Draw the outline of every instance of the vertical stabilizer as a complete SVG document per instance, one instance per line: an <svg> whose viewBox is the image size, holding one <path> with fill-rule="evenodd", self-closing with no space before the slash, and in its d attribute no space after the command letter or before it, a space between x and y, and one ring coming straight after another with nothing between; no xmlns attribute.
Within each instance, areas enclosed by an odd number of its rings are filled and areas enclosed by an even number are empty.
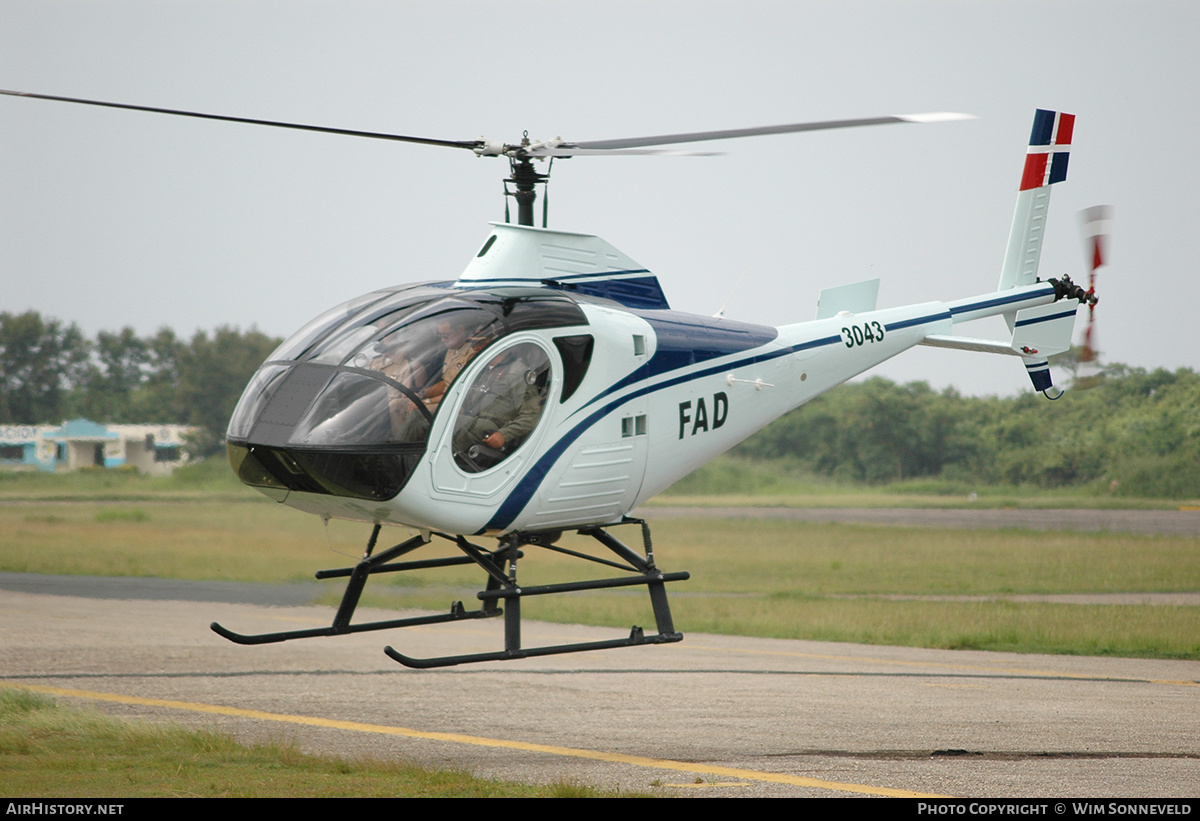
<svg viewBox="0 0 1200 821"><path fill-rule="evenodd" d="M1051 186L1066 179L1075 115L1038 109L1035 116L1005 257L997 290L1002 291L1036 282ZM1015 313L1006 313L1005 318L1011 331L1014 327Z"/></svg>

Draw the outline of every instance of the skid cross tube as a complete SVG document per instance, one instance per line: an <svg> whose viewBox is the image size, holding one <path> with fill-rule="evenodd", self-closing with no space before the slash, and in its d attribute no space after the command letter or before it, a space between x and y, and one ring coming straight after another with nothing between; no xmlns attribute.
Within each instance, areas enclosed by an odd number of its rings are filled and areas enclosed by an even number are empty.
<svg viewBox="0 0 1200 821"><path fill-rule="evenodd" d="M448 613L436 615L369 622L355 625L350 623L368 578L374 573L391 572L467 564L473 563L469 557L457 557L398 563L390 561L429 543L430 539L422 535L415 536L376 555L372 555L381 527L375 525L362 560L354 567L319 571L315 574L317 579L350 577L331 627L258 634L243 634L232 631L215 622L211 623L210 628L219 635L238 644L255 645L281 642L296 639L333 636L388 629L498 616L501 612L493 605L479 610L467 611L460 602L454 602Z"/></svg>
<svg viewBox="0 0 1200 821"><path fill-rule="evenodd" d="M620 524L641 524L646 557L640 556L609 533L605 527L588 527L577 532L592 537L626 562L626 566L587 555L543 545L540 534L514 534L506 537L497 551L489 554L460 537L456 541L460 548L488 573L488 588L476 595L483 603L482 613L500 613L495 603L504 599L505 650L493 652L419 659L403 655L391 646L385 647L385 653L394 660L409 667L423 669L487 661L498 661L614 648L679 642L684 636L675 631L665 591L665 582L687 580L691 575L686 572L663 573L655 567L648 525L642 520L626 519ZM520 600L525 596L646 585L649 591L658 633L648 636L640 626L634 626L627 638L527 648L521 646L520 625ZM632 571L638 575L614 578L522 587L517 582L516 567L521 545L543 546L580 558Z"/></svg>
<svg viewBox="0 0 1200 821"><path fill-rule="evenodd" d="M386 655L412 668L433 668L484 661L507 660L612 648L679 642L683 635L675 631L665 591L665 583L689 579L688 572L663 573L655 566L648 525L643 520L627 519L619 524L641 524L645 553L644 558L608 532L608 526L583 528L577 532L593 538L616 556L616 561L552 545L558 534L516 533L504 537L492 552L462 537L435 531L423 533L378 553L373 553L382 527L375 525L362 559L355 566L317 571L316 579L348 578L347 585L330 627L255 634L239 634L213 621L210 629L228 640L248 646L307 638L336 636L362 632L504 616L504 650L494 652L418 659L405 656L388 645ZM648 636L641 626L634 626L626 638L538 647L523 647L521 637L521 601L522 597L645 585L649 591L657 632ZM468 611L459 600L452 603L448 613L352 624L352 620L368 578L377 573L412 571L474 564L486 572L486 587L476 594L482 606ZM522 546L535 546L627 572L625 576L522 587L517 580L517 562L524 557ZM433 535L454 543L464 555L412 561L395 561L430 542Z"/></svg>

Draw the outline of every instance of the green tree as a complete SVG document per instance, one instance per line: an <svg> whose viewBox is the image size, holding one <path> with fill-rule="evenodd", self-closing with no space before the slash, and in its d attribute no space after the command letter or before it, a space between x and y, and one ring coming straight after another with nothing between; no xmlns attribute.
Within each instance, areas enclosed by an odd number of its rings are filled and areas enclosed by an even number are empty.
<svg viewBox="0 0 1200 821"><path fill-rule="evenodd" d="M847 480L881 482L939 474L948 464L972 464L981 461L980 446L970 434L963 408L967 401L952 391L939 395L921 381L900 386L881 377L840 387L777 420L738 448L737 454L759 458L792 457L814 471Z"/></svg>
<svg viewBox="0 0 1200 821"><path fill-rule="evenodd" d="M143 369L148 359L147 344L135 334L132 328L127 327L116 333L101 331L91 347L93 355L79 386L74 392L69 403L70 414L102 422L133 422L129 415L131 394L140 387L144 377Z"/></svg>
<svg viewBox="0 0 1200 821"><path fill-rule="evenodd" d="M140 386L130 395L128 415L132 421L145 422L181 422L187 415L179 399L179 361L185 346L171 329L164 327L159 330L154 337L145 340L146 354Z"/></svg>
<svg viewBox="0 0 1200 821"><path fill-rule="evenodd" d="M1071 390L1053 403L1030 391L1013 397L963 398L950 389L938 395L921 382L898 386L882 378L840 386L770 425L737 448L736 454L752 458L791 458L816 472L847 480L881 482L920 476L939 476L957 481L1024 484L1045 487L1093 485L1099 490L1126 495L1200 499L1200 376L1188 369L1148 371L1117 364L1106 367L1106 378L1094 390Z"/></svg>
<svg viewBox="0 0 1200 821"><path fill-rule="evenodd" d="M0 313L0 420L20 424L47 424L61 422L66 408L65 398L68 392L83 380L86 373L89 343L75 324L64 325L57 320L45 319L34 310L21 314Z"/></svg>
<svg viewBox="0 0 1200 821"><path fill-rule="evenodd" d="M251 376L280 341L254 329L244 332L228 327L220 327L211 336L202 331L196 333L189 344L178 349L178 377L177 400L184 413L183 421L203 429L193 443L201 453L212 453L218 449L233 410Z"/></svg>

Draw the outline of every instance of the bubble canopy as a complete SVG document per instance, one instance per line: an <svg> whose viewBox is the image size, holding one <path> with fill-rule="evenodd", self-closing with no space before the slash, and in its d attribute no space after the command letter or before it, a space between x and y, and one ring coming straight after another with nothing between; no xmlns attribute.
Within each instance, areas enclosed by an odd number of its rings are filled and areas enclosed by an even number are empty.
<svg viewBox="0 0 1200 821"><path fill-rule="evenodd" d="M255 373L233 413L226 436L229 458L241 481L267 491L301 491L380 501L392 498L402 489L427 448L434 419L459 374L475 356L507 336L520 331L588 325L584 312L570 296L535 288L513 288L483 291L451 288L439 283L369 293L326 312L288 338ZM527 383L515 379L513 390L527 390ZM524 396L513 405L530 405ZM548 361L538 365L548 371Z"/></svg>

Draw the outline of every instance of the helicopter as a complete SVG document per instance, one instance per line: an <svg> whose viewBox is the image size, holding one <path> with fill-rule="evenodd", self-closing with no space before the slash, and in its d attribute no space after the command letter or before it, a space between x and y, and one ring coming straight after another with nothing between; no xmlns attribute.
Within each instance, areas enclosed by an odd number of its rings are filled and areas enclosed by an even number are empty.
<svg viewBox="0 0 1200 821"><path fill-rule="evenodd" d="M497 222L457 278L380 288L328 310L284 341L253 374L225 432L228 457L239 480L277 502L320 517L359 521L373 526L364 554L355 566L318 571L317 579L347 578L346 588L330 627L244 635L212 622L211 630L236 643L250 645L495 617L504 618L503 650L417 659L386 646L385 654L409 668L428 668L682 641L671 616L665 585L690 576L659 569L647 521L629 515L642 503L784 414L917 344L1018 357L1038 390L1053 400L1063 393L1052 382L1047 357L1069 350L1077 309L1098 299L1065 276L1041 281L1037 274L1051 186L1065 180L1075 117L1038 108L1023 167L1014 217L997 288L977 296L880 309L876 279L821 290L814 319L776 327L673 311L654 273L598 236L550 229L533 223L537 189L550 179L533 162L602 154L700 153L660 147L771 134L903 123L938 123L970 117L951 113L902 115L585 142L523 139L517 143L440 140L1 90L7 95L455 148L510 161L504 192L517 203L517 223ZM654 632L636 626L618 639L526 647L521 640L521 601L526 597L621 587L646 587L655 621ZM474 565L485 575L477 608L454 601L448 612L355 624L353 617L366 582L374 574ZM619 571L607 578L522 586L517 563L531 550L548 550ZM998 315L1008 323L1009 339L979 339L955 334L960 323ZM423 559L405 558L437 539L455 546L457 554ZM568 549L559 540L570 530L596 541L597 552ZM410 538L377 551L383 526L408 527ZM625 526L641 527L640 553L611 532Z"/></svg>

